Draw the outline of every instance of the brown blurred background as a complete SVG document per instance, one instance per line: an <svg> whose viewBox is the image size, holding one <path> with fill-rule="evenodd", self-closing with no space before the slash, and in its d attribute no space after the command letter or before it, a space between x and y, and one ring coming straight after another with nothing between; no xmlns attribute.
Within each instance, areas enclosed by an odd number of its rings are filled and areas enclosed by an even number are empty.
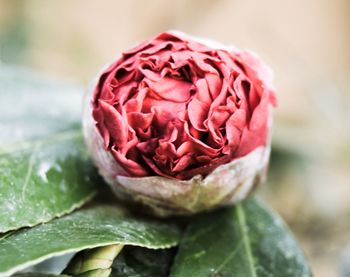
<svg viewBox="0 0 350 277"><path fill-rule="evenodd" d="M350 123L350 0L269 0L265 1L247 0L138 1L134 0L122 1L103 0L77 1L0 0L0 64L18 64L57 78L85 86L101 67L117 56L120 51L156 33L170 29L178 29L191 34L211 38L229 44L255 51L274 69L279 101L275 114L272 161L268 183L261 187L259 193L285 218L300 241L312 265L315 276L350 276Z"/></svg>

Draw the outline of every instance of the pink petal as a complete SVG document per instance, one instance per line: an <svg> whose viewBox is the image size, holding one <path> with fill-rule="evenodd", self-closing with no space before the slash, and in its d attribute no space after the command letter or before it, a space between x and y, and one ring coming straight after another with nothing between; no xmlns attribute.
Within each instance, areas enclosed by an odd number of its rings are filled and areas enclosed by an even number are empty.
<svg viewBox="0 0 350 277"><path fill-rule="evenodd" d="M203 142L195 138L190 134L187 121L184 125L184 130L185 132L188 137L189 142L192 143L187 147L191 147L195 152L203 154L210 156L214 156L218 154L220 150L221 149L215 149L211 147Z"/></svg>
<svg viewBox="0 0 350 277"><path fill-rule="evenodd" d="M236 154L238 156L243 156L247 154L259 146L266 145L267 138L268 132L269 108L269 103L266 102L269 101L269 95L265 94L261 102L254 111L250 120L249 127L246 126L243 131L240 144Z"/></svg>
<svg viewBox="0 0 350 277"><path fill-rule="evenodd" d="M184 170L189 166L192 164L193 164L194 160L191 155L186 155L184 156L183 156L177 161L175 166L172 170L172 172L179 172Z"/></svg>
<svg viewBox="0 0 350 277"><path fill-rule="evenodd" d="M209 92L209 88L206 80L204 79L200 79L194 84L196 85L196 89L197 93L196 98L201 101L205 103L211 103L212 99L210 94Z"/></svg>
<svg viewBox="0 0 350 277"><path fill-rule="evenodd" d="M188 113L189 119L194 128L201 131L205 131L206 129L203 123L206 118L208 114L209 109L209 105L205 103L202 102L196 98L194 98L189 102L188 107Z"/></svg>
<svg viewBox="0 0 350 277"><path fill-rule="evenodd" d="M99 100L100 107L103 114L103 121L110 134L113 139L114 144L119 148L123 148L127 141L128 137L128 126L126 121L116 109L112 106L102 100Z"/></svg>
<svg viewBox="0 0 350 277"><path fill-rule="evenodd" d="M178 179L188 179L198 174L204 176L211 172L217 167L222 164L226 163L230 161L231 157L227 155L226 155L219 158L213 159L212 158L211 163L192 169L183 171L175 176Z"/></svg>
<svg viewBox="0 0 350 277"><path fill-rule="evenodd" d="M146 100L144 104L145 112L147 111L147 107L151 107L150 112L154 114L154 120L153 125L162 133L163 133L167 130L164 129L170 121L177 119L182 119L182 113L186 108L186 104L184 103L176 103L168 101L152 99L153 98L149 98Z"/></svg>
<svg viewBox="0 0 350 277"><path fill-rule="evenodd" d="M128 120L129 125L134 129L140 128L141 129L145 129L149 127L151 125L153 118L154 115L151 113L146 113L132 112L127 114Z"/></svg>
<svg viewBox="0 0 350 277"><path fill-rule="evenodd" d="M150 88L162 98L166 100L172 101L175 102L184 102L188 101L191 94L190 93L190 89L192 85L191 83L179 80L174 79L169 77L164 77L157 81L154 81L149 79L145 79L144 82L146 82Z"/></svg>
<svg viewBox="0 0 350 277"><path fill-rule="evenodd" d="M131 176L139 177L148 176L149 174L149 172L143 167L138 163L130 159L128 159L122 154L114 148L111 149L113 155L117 161L130 175Z"/></svg>

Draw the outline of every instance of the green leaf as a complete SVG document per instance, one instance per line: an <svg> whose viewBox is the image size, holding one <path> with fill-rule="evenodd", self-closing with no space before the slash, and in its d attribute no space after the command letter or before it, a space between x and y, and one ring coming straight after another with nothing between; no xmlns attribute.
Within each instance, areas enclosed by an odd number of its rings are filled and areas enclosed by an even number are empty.
<svg viewBox="0 0 350 277"><path fill-rule="evenodd" d="M198 276L202 277L209 276L236 276L240 277L273 276L311 276L310 269L300 248L295 240L282 221L279 216L269 210L258 201L253 199L249 199L236 206L223 209L197 218L188 228L180 245L171 273L172 277Z"/></svg>
<svg viewBox="0 0 350 277"><path fill-rule="evenodd" d="M124 211L119 208L110 206L100 206L79 211L64 217L59 218L35 227L16 231L11 234L0 239L0 276L6 276L51 257L63 254L106 245L117 244L122 244L140 246L155 249L168 248L177 245L180 238L180 231L175 225L171 225L158 221L153 221L145 219L132 217Z"/></svg>
<svg viewBox="0 0 350 277"><path fill-rule="evenodd" d="M25 273L19 273L11 276L14 277L71 277L68 275L58 275L45 273L35 272L29 272Z"/></svg>
<svg viewBox="0 0 350 277"><path fill-rule="evenodd" d="M87 156L80 129L80 117L82 91L60 84L47 82L27 71L3 66L0 71L0 89L1 93L0 112L0 233L48 221L55 217L65 214L80 206L88 200L95 194L96 172Z"/></svg>
<svg viewBox="0 0 350 277"><path fill-rule="evenodd" d="M155 250L129 246L130 247L125 247L122 251L114 261L112 268L112 272L111 277L150 277L148 276L164 277L168 276L170 266L172 259L174 255L174 249Z"/></svg>

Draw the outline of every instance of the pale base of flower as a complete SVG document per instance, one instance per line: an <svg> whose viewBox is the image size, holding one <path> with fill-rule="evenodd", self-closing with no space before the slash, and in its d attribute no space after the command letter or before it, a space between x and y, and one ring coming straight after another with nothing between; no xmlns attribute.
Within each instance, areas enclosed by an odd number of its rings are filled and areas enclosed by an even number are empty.
<svg viewBox="0 0 350 277"><path fill-rule="evenodd" d="M188 215L216 208L222 206L236 203L244 199L265 177L266 168L268 163L270 149L267 147L259 147L247 155L231 162L220 166L203 179L199 174L191 179L183 181L179 180L174 180L159 176L141 177L131 177L119 176L109 182L116 195L124 199L144 204L149 207L151 212L160 217L165 217L175 215Z"/></svg>

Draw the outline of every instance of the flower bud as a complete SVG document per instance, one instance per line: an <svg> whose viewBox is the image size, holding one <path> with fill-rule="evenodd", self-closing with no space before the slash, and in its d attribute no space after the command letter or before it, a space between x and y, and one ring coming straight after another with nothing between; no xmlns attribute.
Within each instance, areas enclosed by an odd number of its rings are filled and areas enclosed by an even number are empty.
<svg viewBox="0 0 350 277"><path fill-rule="evenodd" d="M242 200L264 178L270 151L271 106L275 104L275 95L272 83L272 73L255 55L246 51L238 51L210 41L204 41L176 32L167 32L158 35L125 52L100 75L97 81L89 91L84 112L84 132L86 143L99 172L119 197L146 205L157 215L162 216L192 214Z"/></svg>

